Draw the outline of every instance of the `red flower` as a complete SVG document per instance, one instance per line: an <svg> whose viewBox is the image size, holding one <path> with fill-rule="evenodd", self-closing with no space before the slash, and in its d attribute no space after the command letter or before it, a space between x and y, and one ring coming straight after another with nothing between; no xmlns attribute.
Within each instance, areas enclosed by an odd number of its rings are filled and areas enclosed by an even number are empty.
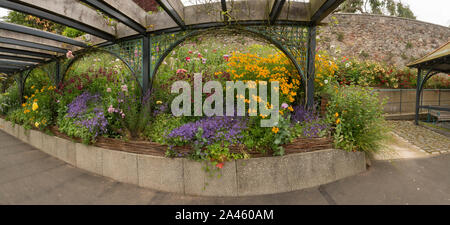
<svg viewBox="0 0 450 225"><path fill-rule="evenodd" d="M189 62L191 61L191 58L190 57L186 57L186 61Z"/></svg>
<svg viewBox="0 0 450 225"><path fill-rule="evenodd" d="M190 51L187 53L191 54L194 52Z"/></svg>
<svg viewBox="0 0 450 225"><path fill-rule="evenodd" d="M222 169L224 165L224 163L218 163L216 166L217 168Z"/></svg>

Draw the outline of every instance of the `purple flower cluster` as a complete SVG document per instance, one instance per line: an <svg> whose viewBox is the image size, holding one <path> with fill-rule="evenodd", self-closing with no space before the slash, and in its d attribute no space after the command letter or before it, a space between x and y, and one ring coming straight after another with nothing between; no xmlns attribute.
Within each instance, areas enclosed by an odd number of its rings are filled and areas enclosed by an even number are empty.
<svg viewBox="0 0 450 225"><path fill-rule="evenodd" d="M310 122L318 119L318 116L313 112L307 110L304 106L300 105L292 107L294 110L291 116L291 122L295 124L298 123L306 122Z"/></svg>
<svg viewBox="0 0 450 225"><path fill-rule="evenodd" d="M99 95L93 95L88 92L84 92L73 100L68 106L68 109L66 117L73 118L74 118L78 117L82 115L87 111L89 102L97 102L101 99Z"/></svg>
<svg viewBox="0 0 450 225"><path fill-rule="evenodd" d="M86 118L76 122L76 124L81 125L87 128L90 132L94 134L94 138L101 134L106 133L107 131L108 122L106 118L105 117L103 110L99 108L94 108L92 112L91 111L92 116L89 116Z"/></svg>
<svg viewBox="0 0 450 225"><path fill-rule="evenodd" d="M96 107L90 110L90 105L99 103L101 99L98 94L94 95L88 92L84 92L73 100L68 106L68 111L66 117L75 119L75 124L82 126L88 129L90 133L92 133L94 138L102 134L107 132L108 122L104 114L103 109Z"/></svg>
<svg viewBox="0 0 450 225"><path fill-rule="evenodd" d="M316 121L309 123L303 130L303 136L305 137L316 138L320 136L320 134L322 131L327 129L328 127L327 125L319 123L318 121Z"/></svg>
<svg viewBox="0 0 450 225"><path fill-rule="evenodd" d="M182 138L180 139L187 142L192 141L200 141L195 139L200 127L203 132L201 138L207 141L199 144L205 144L209 145L213 143L219 142L227 142L232 143L242 138L241 133L247 126L246 120L241 118L233 117L209 117L202 119L195 122L188 123L180 127L173 130L168 136L168 138Z"/></svg>
<svg viewBox="0 0 450 225"><path fill-rule="evenodd" d="M321 122L319 117L316 113L306 110L304 106L300 105L296 106L294 106L294 111L291 116L291 121L293 124L302 123L304 124L303 135L305 137L315 138L320 136L320 133L324 130L328 129L328 126L322 123Z"/></svg>

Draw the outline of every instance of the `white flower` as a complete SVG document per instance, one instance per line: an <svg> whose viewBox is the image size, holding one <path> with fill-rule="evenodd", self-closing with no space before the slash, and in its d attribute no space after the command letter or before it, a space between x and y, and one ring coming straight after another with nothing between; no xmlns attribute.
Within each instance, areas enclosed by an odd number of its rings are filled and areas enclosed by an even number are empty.
<svg viewBox="0 0 450 225"><path fill-rule="evenodd" d="M328 80L324 80L324 83L327 84L330 82Z"/></svg>
<svg viewBox="0 0 450 225"><path fill-rule="evenodd" d="M344 66L347 68L349 68L351 66L350 63L348 63Z"/></svg>

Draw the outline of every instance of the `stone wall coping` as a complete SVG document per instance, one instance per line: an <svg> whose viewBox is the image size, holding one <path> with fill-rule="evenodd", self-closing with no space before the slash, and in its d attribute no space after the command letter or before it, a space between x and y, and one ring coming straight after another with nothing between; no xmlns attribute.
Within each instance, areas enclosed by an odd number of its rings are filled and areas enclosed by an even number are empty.
<svg viewBox="0 0 450 225"><path fill-rule="evenodd" d="M111 178L120 182L128 183L155 190L187 195L227 197L249 196L289 192L321 185L366 171L366 160L365 153L359 152L348 152L340 150L332 149L303 153L292 154L280 157L253 158L248 160L236 160L229 162L215 174L206 173L203 168L205 164L182 158L167 158L158 156L144 155L130 153L112 150L86 145L46 134L35 130L25 130L22 126L13 124L0 118L0 129L42 151L67 163L89 172Z"/></svg>
<svg viewBox="0 0 450 225"><path fill-rule="evenodd" d="M332 14L329 16L340 15L356 16L367 17L372 17L387 18L395 20L404 20L408 21L422 24L427 25L432 25L441 28L445 28L450 30L450 27L448 27L438 24L436 24L428 22L415 19L405 18L401 17L397 17L393 16L376 14L364 13L334 13L336 14Z"/></svg>

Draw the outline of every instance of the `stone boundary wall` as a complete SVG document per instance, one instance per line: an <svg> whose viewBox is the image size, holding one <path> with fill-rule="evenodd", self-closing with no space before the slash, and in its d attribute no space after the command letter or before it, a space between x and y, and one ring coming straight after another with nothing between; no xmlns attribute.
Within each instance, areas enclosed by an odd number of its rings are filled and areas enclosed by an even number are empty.
<svg viewBox="0 0 450 225"><path fill-rule="evenodd" d="M35 130L26 130L21 126L13 124L0 118L0 128L9 134L37 148L50 155L81 169L122 182L160 191L190 195L209 196L247 196L280 193L304 189L328 183L366 171L366 161L365 154L361 152L348 152L334 149L276 157L257 158L246 160L239 160L226 163L220 173L221 177L212 177L202 169L204 164L186 159L174 159L116 151L85 145L45 134Z"/></svg>
<svg viewBox="0 0 450 225"><path fill-rule="evenodd" d="M366 60L382 61L400 66L404 66L432 51L450 41L450 28L444 26L416 20L382 15L341 13L337 13L330 16L325 20L329 25L320 27L318 44L320 48L328 50L333 55L337 57L344 56ZM337 25L333 25L333 15L337 21Z"/></svg>

